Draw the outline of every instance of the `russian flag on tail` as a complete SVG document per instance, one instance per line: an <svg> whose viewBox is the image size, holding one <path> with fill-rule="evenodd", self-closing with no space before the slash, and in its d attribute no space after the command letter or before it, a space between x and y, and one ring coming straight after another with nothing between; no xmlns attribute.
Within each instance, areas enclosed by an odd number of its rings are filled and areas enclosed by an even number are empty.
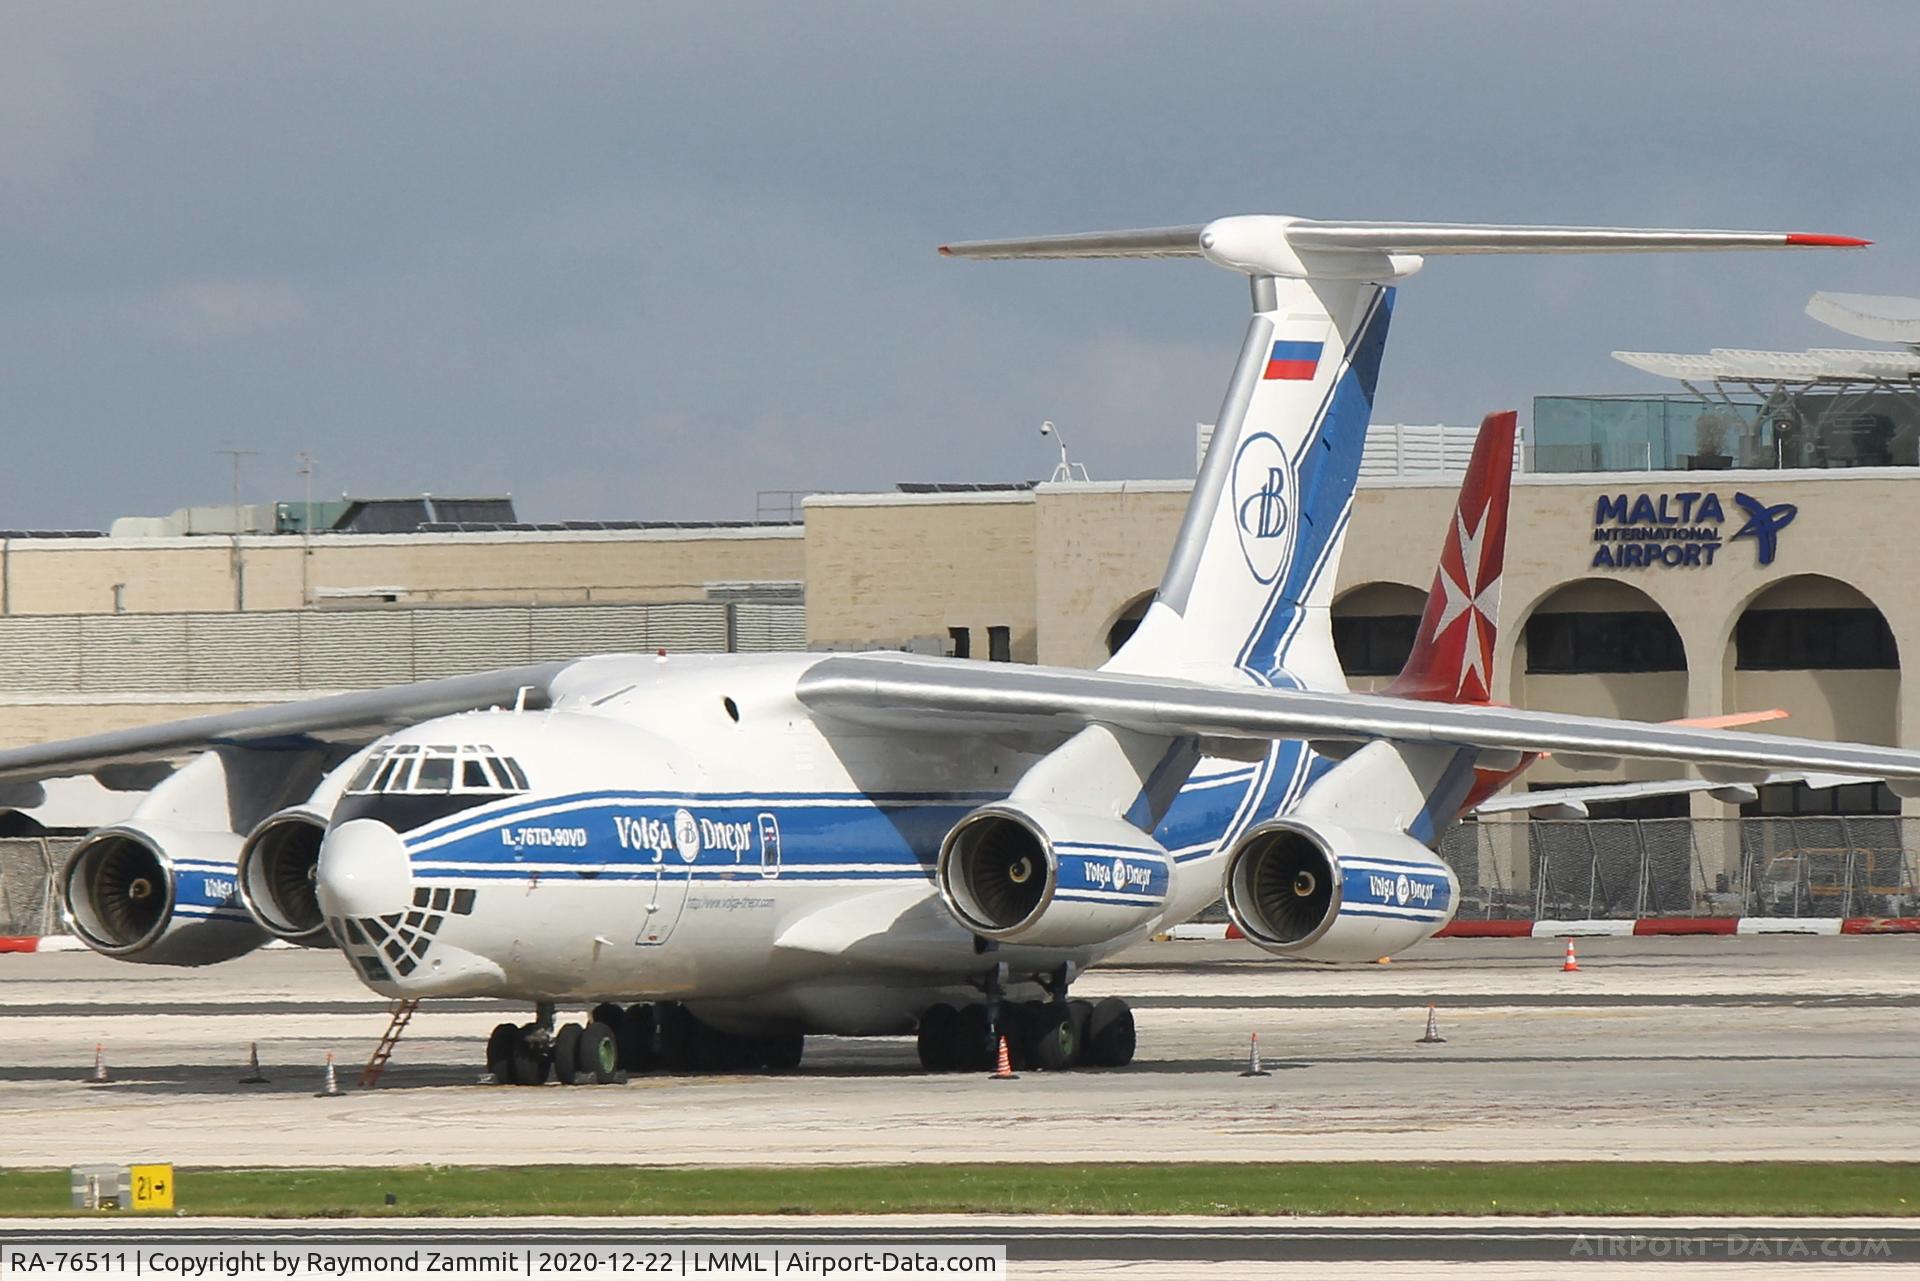
<svg viewBox="0 0 1920 1281"><path fill-rule="evenodd" d="M1263 380L1311 380L1315 375L1324 344L1317 341L1275 341L1263 376Z"/></svg>

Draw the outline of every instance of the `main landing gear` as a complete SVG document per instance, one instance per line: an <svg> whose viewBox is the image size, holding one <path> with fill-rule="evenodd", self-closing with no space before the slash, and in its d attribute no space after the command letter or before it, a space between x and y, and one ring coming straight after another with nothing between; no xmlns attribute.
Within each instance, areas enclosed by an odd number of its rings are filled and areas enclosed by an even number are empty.
<svg viewBox="0 0 1920 1281"><path fill-rule="evenodd" d="M787 1071L798 1067L804 1051L804 1037L798 1033L745 1037L707 1026L677 1002L625 1006L606 1002L594 1008L588 1022L555 1028L552 1003L538 1005L535 1021L521 1026L503 1022L494 1029L487 1043L487 1068L495 1083L541 1086L551 1077L563 1084L614 1083L643 1072L734 1072L760 1070Z"/></svg>
<svg viewBox="0 0 1920 1281"><path fill-rule="evenodd" d="M922 1067L931 1072L986 1071L995 1067L999 1039L1004 1035L1015 1068L1057 1071L1083 1067L1119 1068L1131 1063L1136 1043L1133 1013L1125 1001L1113 997L1094 1002L1067 997L1070 974L1067 970L1042 981L1052 999L1016 1002L1003 999L1004 970L996 969L983 984L987 999L958 1006L935 1004L922 1014L916 1042Z"/></svg>

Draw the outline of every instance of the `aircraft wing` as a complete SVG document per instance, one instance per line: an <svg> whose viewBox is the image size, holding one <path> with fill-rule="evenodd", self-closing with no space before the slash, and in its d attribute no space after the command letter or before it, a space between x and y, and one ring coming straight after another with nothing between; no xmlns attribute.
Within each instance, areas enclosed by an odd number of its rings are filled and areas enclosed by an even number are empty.
<svg viewBox="0 0 1920 1281"><path fill-rule="evenodd" d="M1367 694L1206 685L1180 680L1068 669L975 663L891 654L854 654L823 659L802 676L797 692L802 702L820 714L857 725L932 733L1016 731L1069 734L1090 723L1114 725L1149 734L1234 740L1305 739L1335 747L1380 739L1471 747L1489 754L1548 752L1561 756L1666 760L1692 763L1717 782L1759 782L1780 769L1868 775L1920 793L1920 752L1872 745L1828 742L1682 725L1645 723L1493 706L1447 704Z"/></svg>
<svg viewBox="0 0 1920 1281"><path fill-rule="evenodd" d="M31 781L163 760L214 747L237 746L266 750L307 747L317 742L369 739L384 731L430 717L494 705L512 705L525 689L527 706L545 706L550 681L568 663L551 662L367 691L348 693L190 718L0 751L0 780Z"/></svg>

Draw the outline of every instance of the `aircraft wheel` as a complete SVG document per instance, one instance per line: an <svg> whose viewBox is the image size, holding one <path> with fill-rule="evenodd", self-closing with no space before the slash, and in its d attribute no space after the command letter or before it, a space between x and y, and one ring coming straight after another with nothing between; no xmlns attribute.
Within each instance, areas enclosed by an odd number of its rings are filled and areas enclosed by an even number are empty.
<svg viewBox="0 0 1920 1281"><path fill-rule="evenodd" d="M1040 1015L1033 1029L1029 1043L1029 1057L1035 1067L1048 1071L1064 1071L1076 1066L1079 1060L1079 1046L1074 1031L1074 1022L1069 1010L1055 1004Z"/></svg>
<svg viewBox="0 0 1920 1281"><path fill-rule="evenodd" d="M600 1022L612 1029L618 1030L624 1021L624 1010L618 1004L611 1002L603 1002L596 1005L591 1011L588 1022Z"/></svg>
<svg viewBox="0 0 1920 1281"><path fill-rule="evenodd" d="M617 1029L620 1061L621 1067L630 1072L643 1072L653 1066L654 1006L642 1003L628 1006Z"/></svg>
<svg viewBox="0 0 1920 1281"><path fill-rule="evenodd" d="M991 1020L985 1005L981 1003L971 1003L959 1009L953 1024L953 1038L949 1059L953 1069L960 1071L977 1071L991 1069L995 1055L995 1045Z"/></svg>
<svg viewBox="0 0 1920 1281"><path fill-rule="evenodd" d="M1136 1035L1133 1015L1129 1005L1117 998L1106 998L1094 1005L1090 1013L1087 1050L1084 1061L1090 1066L1107 1067L1125 1067L1132 1061L1136 1046Z"/></svg>
<svg viewBox="0 0 1920 1281"><path fill-rule="evenodd" d="M695 1035L698 1024L684 1006L669 1001L655 1004L655 1057L659 1066L669 1071L684 1072L692 1070L695 1065Z"/></svg>
<svg viewBox="0 0 1920 1281"><path fill-rule="evenodd" d="M530 1023L518 1029L513 1043L511 1077L514 1084L525 1086L538 1086L546 1083L551 1067L551 1047L538 1023Z"/></svg>
<svg viewBox="0 0 1920 1281"><path fill-rule="evenodd" d="M615 1030L603 1022L595 1021L587 1026L575 1043L577 1069L581 1075L590 1075L596 1084L607 1084L615 1082L619 1068L618 1045Z"/></svg>
<svg viewBox="0 0 1920 1281"><path fill-rule="evenodd" d="M510 1023L501 1023L494 1028L488 1039L486 1049L486 1067L496 1084L511 1084L513 1080L513 1048L519 1036L519 1027Z"/></svg>
<svg viewBox="0 0 1920 1281"><path fill-rule="evenodd" d="M740 1071L752 1066L752 1045L745 1039L699 1022L696 1016L693 1043L695 1064L702 1070L713 1072Z"/></svg>
<svg viewBox="0 0 1920 1281"><path fill-rule="evenodd" d="M939 1073L954 1070L953 1051L955 1043L954 1028L958 1013L952 1005L937 1003L921 1014L917 1035L917 1047L921 1064L925 1071Z"/></svg>
<svg viewBox="0 0 1920 1281"><path fill-rule="evenodd" d="M771 1035L759 1038L758 1056L765 1069L782 1073L795 1070L800 1066L804 1053L805 1036L799 1033Z"/></svg>
<svg viewBox="0 0 1920 1281"><path fill-rule="evenodd" d="M1093 1002L1075 997L1067 1003L1069 1014L1073 1023L1073 1029L1080 1060L1076 1066L1085 1065L1089 1053L1090 1039L1090 1025Z"/></svg>
<svg viewBox="0 0 1920 1281"><path fill-rule="evenodd" d="M572 1085L578 1080L580 1063L579 1048L582 1038L582 1028L577 1024L567 1024L556 1033L553 1042L553 1068L556 1079L563 1085Z"/></svg>
<svg viewBox="0 0 1920 1281"><path fill-rule="evenodd" d="M1052 1006L1050 1002L1042 1000L1031 1000L1005 1006L1009 1048L1012 1065L1017 1071L1039 1066L1035 1049L1050 1021Z"/></svg>

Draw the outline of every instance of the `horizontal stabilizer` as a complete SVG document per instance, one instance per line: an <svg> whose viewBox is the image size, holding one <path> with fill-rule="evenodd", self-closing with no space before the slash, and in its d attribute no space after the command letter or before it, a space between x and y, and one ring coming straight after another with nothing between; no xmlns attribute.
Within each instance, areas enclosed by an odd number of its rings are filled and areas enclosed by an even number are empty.
<svg viewBox="0 0 1920 1281"><path fill-rule="evenodd" d="M1241 215L1193 225L1023 238L958 242L940 246L942 255L974 259L1207 258L1222 266L1254 274L1293 276L1322 274L1320 269L1300 256L1372 255L1376 258L1479 254L1670 252L1789 248L1859 248L1871 243L1860 238L1815 233L1443 223L1313 220L1279 215Z"/></svg>
<svg viewBox="0 0 1920 1281"><path fill-rule="evenodd" d="M1799 233L1705 230L1375 222L1296 222L1287 234L1295 246L1334 250L1361 250L1428 255L1518 253L1696 252L1700 251L1802 247L1859 248L1871 242L1851 237Z"/></svg>
<svg viewBox="0 0 1920 1281"><path fill-rule="evenodd" d="M1032 238L959 242L940 246L940 254L953 257L991 259L1150 258L1201 258L1200 236L1205 228L1200 224L1186 226L1048 236Z"/></svg>

